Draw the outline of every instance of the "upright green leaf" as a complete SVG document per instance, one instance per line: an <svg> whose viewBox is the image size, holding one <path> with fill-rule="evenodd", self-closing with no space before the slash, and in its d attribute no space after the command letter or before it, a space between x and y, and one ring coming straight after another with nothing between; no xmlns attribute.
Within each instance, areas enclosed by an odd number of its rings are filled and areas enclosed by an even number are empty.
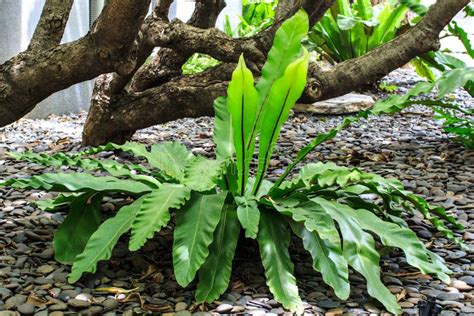
<svg viewBox="0 0 474 316"><path fill-rule="evenodd" d="M341 233L343 237L343 252L346 259L351 266L365 277L367 281L367 289L369 294L381 302L386 307L388 311L395 314L399 314L401 310L395 298L380 280L380 258L378 253L375 248L375 243L373 237L369 234L363 231L361 225L357 219L355 212L352 208L334 201L329 201L322 198L313 198L311 200L320 205L339 225Z"/></svg>
<svg viewBox="0 0 474 316"><path fill-rule="evenodd" d="M353 4L353 8L355 9L356 16L363 20L371 20L373 16L373 13L372 4L370 0L355 0Z"/></svg>
<svg viewBox="0 0 474 316"><path fill-rule="evenodd" d="M184 177L184 170L187 164L193 159L194 155L189 151L188 151L184 145L178 142L167 142L162 144L153 145L151 148L151 154L153 158L154 165L164 172L168 175L180 181L182 181Z"/></svg>
<svg viewBox="0 0 474 316"><path fill-rule="evenodd" d="M157 231L166 226L170 219L170 209L177 209L189 199L191 190L183 185L175 184L163 183L160 188L149 193L145 197L139 211L137 212L131 228L131 236L129 246L130 251L135 251L139 249L145 244L146 240L152 238Z"/></svg>
<svg viewBox="0 0 474 316"><path fill-rule="evenodd" d="M173 262L176 281L183 287L187 286L194 278L196 273L209 255L209 246L212 242L214 232L219 222L226 197L228 192L223 192L215 194L205 195L197 193L193 193L189 202L176 213L176 226L174 231L173 256Z"/></svg>
<svg viewBox="0 0 474 316"><path fill-rule="evenodd" d="M260 131L259 154L258 169L253 192L257 192L261 184L277 140L281 132L281 128L288 117L290 111L303 92L306 83L309 55L306 49L304 49L304 55L289 65L286 70L284 75L276 81L271 90L268 105L263 115L263 120Z"/></svg>
<svg viewBox="0 0 474 316"><path fill-rule="evenodd" d="M135 217L136 212L139 210L145 197L141 197L129 205L122 207L115 216L102 223L89 239L83 252L77 256L72 267L72 269L68 279L70 283L73 283L80 279L81 275L85 272L95 272L97 263L102 260L106 260L111 257L113 248L121 236L130 229Z"/></svg>
<svg viewBox="0 0 474 316"><path fill-rule="evenodd" d="M225 97L218 97L214 102L214 113L215 111L214 124L213 137L216 148L216 155L218 160L227 160L232 158L234 152L233 139L233 134L231 118L230 114L227 108L227 101Z"/></svg>
<svg viewBox="0 0 474 316"><path fill-rule="evenodd" d="M213 241L209 248L209 255L199 271L199 280L196 291L196 302L206 302L210 303L219 298L220 295L225 292L228 286L231 274L233 260L239 236L240 228L237 216L235 204L225 204L221 216L219 223L214 233Z"/></svg>
<svg viewBox="0 0 474 316"><path fill-rule="evenodd" d="M407 262L411 265L418 268L424 274L434 273L444 282L449 283L449 277L445 272L445 268L442 263L440 267L435 263L430 261L429 252L413 231L408 228L400 226L396 224L384 221L369 211L363 209L359 209L355 212L358 222L362 225L362 229L371 231L378 235L384 245L399 248L403 250L406 256Z"/></svg>
<svg viewBox="0 0 474 316"><path fill-rule="evenodd" d="M78 254L82 253L87 242L91 236L97 229L101 222L100 204L102 200L102 195L98 194L84 193L72 201L69 211L65 219L61 224L54 235L53 244L56 260L64 264L71 264Z"/></svg>
<svg viewBox="0 0 474 316"><path fill-rule="evenodd" d="M245 230L245 237L255 239L257 236L258 229L260 217L260 210L259 212L257 201L253 199L249 199L245 197L235 197L238 206L237 211L237 215L241 225Z"/></svg>
<svg viewBox="0 0 474 316"><path fill-rule="evenodd" d="M304 10L300 10L294 15L283 23L275 34L272 46L268 54L267 59L262 69L262 75L256 86L259 96L259 100L257 110L257 117L249 139L253 142L260 128L263 118L263 114L268 104L271 90L276 81L283 75L288 65L296 59L301 54L301 42L308 33L309 27L308 16Z"/></svg>
<svg viewBox="0 0 474 316"><path fill-rule="evenodd" d="M249 169L250 161L252 157L254 149L254 142L250 139L252 130L255 123L258 98L258 94L254 86L254 79L251 71L247 68L243 56L241 56L238 64L232 75L232 79L229 84L227 91L227 105L231 118L233 133L238 175L238 186L241 196L243 194L249 173Z"/></svg>
<svg viewBox="0 0 474 316"><path fill-rule="evenodd" d="M188 187L196 191L207 191L214 188L217 184L219 179L222 175L225 170L226 165L225 162L211 159L208 159L201 156L197 156L192 159L187 165L184 170L184 175L182 183Z"/></svg>
<svg viewBox="0 0 474 316"><path fill-rule="evenodd" d="M259 244L260 253L266 276L268 286L277 301L281 303L286 308L294 312L303 313L302 302L299 296L295 277L293 274L293 264L291 261L288 250L290 239L290 235L284 218L276 212L272 213L267 210L262 210L259 230L257 240Z"/></svg>
<svg viewBox="0 0 474 316"><path fill-rule="evenodd" d="M394 7L390 3L386 3L383 9L380 13L378 17L379 24L375 27L373 33L369 39L369 51L385 43L394 38L397 32L400 28L403 21L406 17L406 15L408 8L400 3Z"/></svg>

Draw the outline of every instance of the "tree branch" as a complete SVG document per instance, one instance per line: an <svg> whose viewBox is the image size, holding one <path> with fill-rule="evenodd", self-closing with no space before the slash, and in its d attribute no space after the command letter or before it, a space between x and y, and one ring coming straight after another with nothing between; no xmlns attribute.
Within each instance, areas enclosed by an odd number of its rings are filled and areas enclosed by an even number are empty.
<svg viewBox="0 0 474 316"><path fill-rule="evenodd" d="M455 15L468 4L470 0L438 0L429 10L420 22L407 32L397 37L391 41L358 58L348 60L338 64L332 69L324 71L318 70L314 64L309 71L315 78L309 78L303 101L312 102L345 94L365 85L372 83L394 70L409 62L413 58L429 51L439 49L439 34Z"/></svg>
<svg viewBox="0 0 474 316"><path fill-rule="evenodd" d="M53 93L66 88L73 84L91 79L103 73L115 71L128 62L135 37L149 7L150 0L110 0L98 19L92 32L77 41L53 47L47 50L27 51L19 54L0 66L0 126L6 125L20 118L33 109L36 104ZM110 31L107 26L115 31Z"/></svg>
<svg viewBox="0 0 474 316"><path fill-rule="evenodd" d="M89 114L83 133L83 145L95 146L109 142L122 143L129 139L136 130L157 124L185 117L197 117L205 115L213 115L212 103L215 98L224 94L231 74L236 64L223 64L204 72L193 76L183 76L135 95L118 96L113 100L109 100L109 104L113 104L113 107L94 107ZM102 87L96 85L99 89Z"/></svg>
<svg viewBox="0 0 474 316"><path fill-rule="evenodd" d="M241 53L245 53L247 58L253 61L262 61L266 56L257 48L257 44L253 38L232 38L216 28L203 29L192 26L177 20L170 23L163 23L163 21L153 21L145 35L151 45L162 47L171 48L177 51L181 54L204 53L224 62L235 62L239 57Z"/></svg>
<svg viewBox="0 0 474 316"><path fill-rule="evenodd" d="M168 81L173 77L181 75L181 66L194 54L180 53L170 48L161 48L159 52L155 55L149 64L141 67L137 72L131 81L129 91L136 92L140 92ZM224 0L198 0L193 14L187 24L203 29L207 28L214 27L219 14L226 5Z"/></svg>
<svg viewBox="0 0 474 316"><path fill-rule="evenodd" d="M44 5L39 21L36 27L30 43L28 47L28 50L48 49L57 45L61 42L67 22L74 0L47 0Z"/></svg>

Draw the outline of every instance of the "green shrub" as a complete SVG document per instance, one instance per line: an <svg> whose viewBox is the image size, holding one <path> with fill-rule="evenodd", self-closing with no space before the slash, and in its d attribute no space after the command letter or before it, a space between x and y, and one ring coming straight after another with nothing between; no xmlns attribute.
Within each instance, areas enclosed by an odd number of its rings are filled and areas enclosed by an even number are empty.
<svg viewBox="0 0 474 316"><path fill-rule="evenodd" d="M239 24L233 28L228 17L227 16L224 25L224 30L227 35L234 37L247 37L252 36L271 25L274 19L276 5L278 4L278 0L243 0L242 7L242 15Z"/></svg>
<svg viewBox="0 0 474 316"><path fill-rule="evenodd" d="M408 263L426 274L432 274L449 283L448 270L439 256L428 250L401 218L404 213L420 213L450 238L454 239L453 233L444 224L460 226L443 208L430 206L425 200L405 190L400 182L358 170L321 162L307 164L291 179L287 180L293 169L319 144L335 136L339 130L370 113L365 112L356 117L347 118L339 127L320 135L300 151L277 181L272 182L265 178L271 156L283 125L305 86L308 64L308 52L300 44L308 31L308 17L302 10L285 22L277 32L260 80L256 84L242 57L234 72L225 97L216 99L214 136L216 159L195 156L180 143L172 142L152 145L150 150L140 143L109 144L74 155L24 153L12 154L17 158L52 166L78 166L85 170L108 172L109 176L97 176L87 173L48 173L25 178L8 179L2 184L17 188L66 192L53 201L41 204L46 209L69 204L69 213L53 238L57 261L73 264L69 282L76 282L86 272L95 272L98 261L109 259L115 244L122 235L130 232L129 249L136 252L163 227L170 224L171 213L176 213L172 254L175 277L180 286L187 286L198 276L196 302L213 302L228 288L234 254L242 228L246 237L257 240L268 286L275 298L289 310L301 312L302 308L289 251L291 232L302 239L304 247L312 257L314 269L322 274L324 282L329 285L340 299L347 299L350 293L349 266L365 277L369 294L381 302L392 314L401 312L396 299L382 283L380 277L380 256L375 247L375 238L384 245L403 249ZM149 168L133 164L121 164L115 161L87 159L83 157L106 150L124 150L147 160ZM114 216L103 221L99 206L103 196L116 192L126 193L133 198L129 204L121 207ZM250 172L258 135L259 139L257 169ZM393 112L395 107L385 105L374 108L374 114ZM367 195L376 195L380 201L369 199Z"/></svg>
<svg viewBox="0 0 474 316"><path fill-rule="evenodd" d="M323 57L334 63L336 63L361 56L380 45L384 44L394 38L400 29L408 11L407 5L397 4L396 1L386 1L373 7L370 0L356 0L352 3L348 0L336 0L334 4L314 27L308 35L308 42L310 47L321 53Z"/></svg>
<svg viewBox="0 0 474 316"><path fill-rule="evenodd" d="M220 62L210 56L205 54L195 53L190 57L182 67L182 73L185 75L190 75L200 73L204 71L209 68L213 67L219 64Z"/></svg>

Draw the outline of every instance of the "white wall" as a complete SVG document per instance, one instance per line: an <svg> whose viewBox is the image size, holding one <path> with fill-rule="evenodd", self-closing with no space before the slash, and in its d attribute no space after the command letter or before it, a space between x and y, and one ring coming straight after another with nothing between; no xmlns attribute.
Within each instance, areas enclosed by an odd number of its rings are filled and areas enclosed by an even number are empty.
<svg viewBox="0 0 474 316"><path fill-rule="evenodd" d="M169 17L171 19L177 18L185 22L189 20L194 10L195 6L195 1L191 0L175 0L170 8ZM226 0L227 5L222 11L219 16L216 25L222 29L225 20L225 16L228 15L232 25L234 26L238 24L242 9L242 0Z"/></svg>

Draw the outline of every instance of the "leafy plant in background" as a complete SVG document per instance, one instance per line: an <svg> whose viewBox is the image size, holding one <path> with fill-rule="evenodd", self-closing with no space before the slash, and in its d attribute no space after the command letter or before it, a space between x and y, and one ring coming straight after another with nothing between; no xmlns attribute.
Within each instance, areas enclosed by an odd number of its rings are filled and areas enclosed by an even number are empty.
<svg viewBox="0 0 474 316"><path fill-rule="evenodd" d="M404 95L395 95L385 100L378 102L378 108L386 107L398 111L414 104L419 104L427 106L433 109L438 114L433 117L443 121L443 127L445 131L456 135L459 140L463 142L466 147L474 148L474 109L465 109L459 105L450 101L446 96L457 88L466 86L470 82L474 82L474 68L470 67L462 68L445 71L438 79L432 82L421 82L417 84ZM437 90L434 98L425 100L418 97L433 90Z"/></svg>
<svg viewBox="0 0 474 316"><path fill-rule="evenodd" d="M213 67L219 64L219 61L215 59L208 55L204 54L197 53L193 55L192 55L182 67L182 73L185 75L190 75L200 73L204 71L209 68Z"/></svg>
<svg viewBox="0 0 474 316"><path fill-rule="evenodd" d="M275 14L275 9L278 3L278 0L243 0L242 7L242 15L239 24L233 28L227 15L224 24L224 30L227 35L234 37L247 37L252 36L264 29L270 26L273 22Z"/></svg>
<svg viewBox="0 0 474 316"><path fill-rule="evenodd" d="M224 32L231 37L249 37L256 34L273 23L275 12L275 8L278 2L277 0L244 0L242 7L242 16L240 16L240 21L234 28L232 25L228 16L227 15L224 21ZM208 55L196 53L182 66L182 73L185 75L190 75L199 73L211 67L214 67L220 63L216 60Z"/></svg>
<svg viewBox="0 0 474 316"><path fill-rule="evenodd" d="M373 7L370 0L355 0L353 3L348 0L336 0L334 4L314 27L310 32L308 36L308 43L309 47L319 52L324 58L333 63L336 63L361 56L380 45L384 44L394 38L400 29L408 11L408 7L393 0L383 2Z"/></svg>
<svg viewBox="0 0 474 316"><path fill-rule="evenodd" d="M218 98L215 103L214 141L216 145L216 160L194 155L178 142L152 145L150 150L140 143L112 144L91 149L75 155L55 154L15 153L13 157L52 166L77 166L87 170L108 172L108 176L95 176L89 173L51 173L7 180L2 184L17 188L67 192L41 205L46 208L69 204L69 213L53 237L57 261L73 264L69 282L75 282L86 272L96 272L97 261L109 259L119 237L130 231L129 249L136 252L163 227L169 224L172 211L176 214L172 254L175 277L180 286L187 286L198 276L196 302L213 302L228 288L234 254L242 228L246 237L257 240L268 286L275 298L289 310L301 312L302 308L289 251L291 231L303 241L303 245L312 257L314 269L322 273L323 279L340 299L347 299L350 293L349 266L366 278L368 293L381 302L392 314L401 312L396 299L380 280L380 257L375 247L375 236L383 245L403 249L408 263L425 273L434 274L445 282L449 282L448 271L440 257L426 248L401 218L403 213L420 213L450 238L455 238L445 224L459 226L454 218L439 207L430 206L425 200L405 190L400 182L358 170L321 162L307 164L292 178L287 180L297 164L321 143L334 137L339 130L371 112L365 112L356 117L348 118L338 127L318 136L298 153L295 160L274 183L265 178L271 156L283 125L305 86L309 53L300 45L308 30L308 17L302 10L282 24L277 32L260 80L255 85L253 76L241 58L234 72L225 97ZM124 150L147 160L149 167L133 164L122 164L112 160L96 160L83 157L106 150ZM121 207L114 216L103 221L99 206L103 196L116 192L125 193L133 197L129 204ZM257 168L250 177L257 136L259 136ZM397 106L377 106L373 113L391 113ZM379 203L368 195L378 197Z"/></svg>
<svg viewBox="0 0 474 316"><path fill-rule="evenodd" d="M454 56L448 48L444 50L436 51L432 51L415 58L412 63L419 75L425 78L429 81L435 81L437 77L441 76L443 72L454 69L460 69L467 68L466 62ZM465 50L465 54L471 58L474 58L474 49L469 39L468 33L454 20L449 23L446 31L444 37L457 37L462 44ZM410 22L415 23L425 15L428 10L424 5L420 4L419 0L401 0L401 4L407 7L418 15ZM468 81L464 87L465 90L472 96L474 96L474 81ZM466 16L473 16L472 3L463 10Z"/></svg>

